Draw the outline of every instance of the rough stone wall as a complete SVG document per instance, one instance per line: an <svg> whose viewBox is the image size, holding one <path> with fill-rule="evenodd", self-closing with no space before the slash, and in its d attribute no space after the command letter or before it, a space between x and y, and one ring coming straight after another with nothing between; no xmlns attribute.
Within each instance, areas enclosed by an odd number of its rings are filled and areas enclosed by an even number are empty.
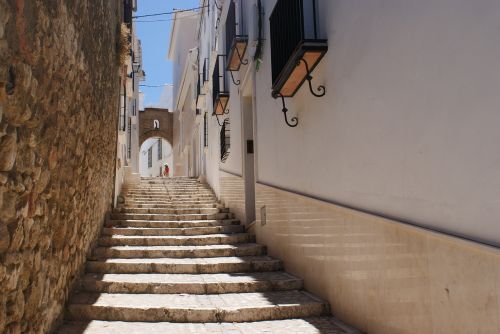
<svg viewBox="0 0 500 334"><path fill-rule="evenodd" d="M120 17L119 0L0 0L0 333L48 333L62 312L70 287L83 268L86 254L97 237L106 213L111 208L116 143L118 88L117 34Z"/></svg>
<svg viewBox="0 0 500 334"><path fill-rule="evenodd" d="M139 113L139 125L140 127L139 132L140 136L139 141L139 145L142 145L143 142L149 138L155 137L159 137L165 139L172 145L173 135L173 113L168 112L168 109L154 108L145 108L145 110ZM153 124L154 120L158 120L160 124L160 130L155 130Z"/></svg>

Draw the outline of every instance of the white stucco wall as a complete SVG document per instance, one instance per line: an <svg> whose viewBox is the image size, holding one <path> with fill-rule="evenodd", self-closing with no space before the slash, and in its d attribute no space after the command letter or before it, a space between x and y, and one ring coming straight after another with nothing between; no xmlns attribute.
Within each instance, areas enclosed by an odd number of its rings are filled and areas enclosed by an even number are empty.
<svg viewBox="0 0 500 334"><path fill-rule="evenodd" d="M313 86L324 84L328 93L322 98L313 98L305 85L294 98L286 100L290 116L298 114L300 125L292 129L284 124L280 101L271 99L271 70L268 17L276 1L265 1L266 35L263 64L257 75L257 127L258 181L278 186L375 212L482 241L500 244L498 221L500 214L500 155L498 151L500 115L499 109L500 60L500 2L493 0L433 0L411 1L384 0L380 1L324 0L320 2L320 21L328 37L329 51L314 73Z"/></svg>

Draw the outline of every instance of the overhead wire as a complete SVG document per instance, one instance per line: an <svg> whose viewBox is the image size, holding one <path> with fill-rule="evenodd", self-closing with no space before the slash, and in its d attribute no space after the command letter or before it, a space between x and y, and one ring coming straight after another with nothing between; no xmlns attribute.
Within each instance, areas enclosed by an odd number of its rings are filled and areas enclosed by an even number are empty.
<svg viewBox="0 0 500 334"><path fill-rule="evenodd" d="M190 11L197 10L207 7L208 6L199 6L201 7L197 7L186 9L174 10L169 12L155 13L151 14L141 15L132 16L133 19L145 17L160 16L165 15L169 15L177 13Z"/></svg>

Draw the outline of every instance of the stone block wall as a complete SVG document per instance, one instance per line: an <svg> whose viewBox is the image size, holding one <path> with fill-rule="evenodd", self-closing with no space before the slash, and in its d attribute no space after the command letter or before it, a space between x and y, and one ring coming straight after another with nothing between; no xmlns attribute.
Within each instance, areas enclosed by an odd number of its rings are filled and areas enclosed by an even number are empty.
<svg viewBox="0 0 500 334"><path fill-rule="evenodd" d="M50 0L46 1L24 0L0 0L0 333L47 333L53 328L62 313L71 285L82 271L86 256L92 244L96 240L106 214L111 208L115 159L118 103L119 71L117 52L118 31L121 7L118 0Z"/></svg>

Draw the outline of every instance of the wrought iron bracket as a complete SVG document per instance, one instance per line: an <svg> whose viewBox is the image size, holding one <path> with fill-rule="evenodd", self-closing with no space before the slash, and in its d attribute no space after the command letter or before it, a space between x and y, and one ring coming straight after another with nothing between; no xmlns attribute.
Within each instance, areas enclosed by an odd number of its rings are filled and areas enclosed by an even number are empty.
<svg viewBox="0 0 500 334"><path fill-rule="evenodd" d="M230 73L232 81L236 86L240 85L241 81L239 80L235 80L233 75L233 71L229 70L228 70Z"/></svg>
<svg viewBox="0 0 500 334"><path fill-rule="evenodd" d="M281 98L282 102L282 107L283 105L282 111L284 115L285 121L286 124L290 127L296 127L298 124L298 118L295 116L290 119L291 121L291 123L288 119L287 113L288 111L285 104L284 96L278 93L273 93L273 98Z"/></svg>
<svg viewBox="0 0 500 334"><path fill-rule="evenodd" d="M324 85L320 85L316 90L318 93L315 92L312 86L312 82L313 76L312 78L311 73L307 61L302 58L298 61L297 66L300 66L300 63L303 62L305 66L306 70L306 76L305 78L308 82L309 87L311 94L312 94L317 97L321 97L325 95L326 94L326 90Z"/></svg>
<svg viewBox="0 0 500 334"><path fill-rule="evenodd" d="M235 50L236 52L241 65L248 65L248 59L244 59L242 55L240 53L237 46L235 44Z"/></svg>
<svg viewBox="0 0 500 334"><path fill-rule="evenodd" d="M213 115L217 116L216 117L217 122L219 126L222 126L224 124L225 118L222 123L219 121L219 119L218 115L214 113Z"/></svg>

